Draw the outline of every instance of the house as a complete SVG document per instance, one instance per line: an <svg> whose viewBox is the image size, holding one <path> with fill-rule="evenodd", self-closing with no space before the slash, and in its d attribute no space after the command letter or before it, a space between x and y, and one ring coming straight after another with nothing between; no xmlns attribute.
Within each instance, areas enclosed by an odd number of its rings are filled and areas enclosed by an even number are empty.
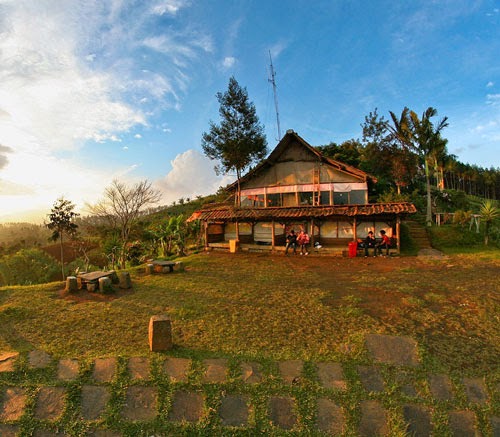
<svg viewBox="0 0 500 437"><path fill-rule="evenodd" d="M237 182L229 186L230 199L227 203L210 204L195 212L188 220L201 220L205 234L206 248L228 247L231 240L237 240L242 248L266 248L277 251L284 246L286 233L290 230L308 229L313 244L318 241L325 248L345 249L349 242L365 237L370 230L376 233L383 229L392 237L398 250L400 249L400 222L408 215L416 212L415 205L406 202L394 203L368 203L368 182L377 182L373 177L358 169L324 156L293 131L289 130L269 156Z"/></svg>

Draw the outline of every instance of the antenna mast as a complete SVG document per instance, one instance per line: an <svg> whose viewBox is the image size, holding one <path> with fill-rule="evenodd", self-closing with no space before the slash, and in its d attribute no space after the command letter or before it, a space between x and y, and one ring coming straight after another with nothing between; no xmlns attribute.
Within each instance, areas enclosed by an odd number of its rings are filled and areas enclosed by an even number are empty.
<svg viewBox="0 0 500 437"><path fill-rule="evenodd" d="M278 103L277 94L276 88L275 73L272 61L271 53L269 50L270 64L270 78L268 79L271 84L272 84L273 88L274 99L276 114L277 123L278 139L276 140L280 141L281 139L281 133L279 115Z"/></svg>

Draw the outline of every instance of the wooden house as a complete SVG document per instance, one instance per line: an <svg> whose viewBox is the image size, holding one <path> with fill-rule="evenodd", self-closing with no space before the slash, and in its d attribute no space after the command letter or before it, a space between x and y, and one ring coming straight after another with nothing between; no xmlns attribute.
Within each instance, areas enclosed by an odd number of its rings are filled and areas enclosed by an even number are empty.
<svg viewBox="0 0 500 437"><path fill-rule="evenodd" d="M189 220L201 220L205 234L206 248L229 247L229 241L237 241L242 248L279 250L284 247L286 233L290 230L308 229L312 244L318 242L325 248L345 249L351 241L365 237L370 229L377 234L383 229L392 237L398 250L400 246L399 231L401 220L407 215L417 211L412 203L368 203L368 182L377 182L368 174L358 169L324 156L293 131L289 130L266 159L240 179L239 190L237 181L227 188L231 195L228 202L207 205L192 215Z"/></svg>

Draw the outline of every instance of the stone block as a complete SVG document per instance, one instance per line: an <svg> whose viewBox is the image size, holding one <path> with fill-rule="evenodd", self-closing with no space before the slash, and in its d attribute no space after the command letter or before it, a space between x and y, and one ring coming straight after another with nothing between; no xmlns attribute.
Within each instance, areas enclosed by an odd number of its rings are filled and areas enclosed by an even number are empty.
<svg viewBox="0 0 500 437"><path fill-rule="evenodd" d="M56 420L61 417L64 410L66 397L66 391L64 387L41 387L37 395L36 400L34 413L34 417L38 419L50 420L51 421Z"/></svg>
<svg viewBox="0 0 500 437"><path fill-rule="evenodd" d="M167 375L171 382L186 382L188 378L187 375L191 365L191 360L184 358L178 358L172 357L166 359L163 366L163 369Z"/></svg>
<svg viewBox="0 0 500 437"><path fill-rule="evenodd" d="M132 285L130 274L129 272L120 272L119 279L119 288L124 289L129 289L133 286Z"/></svg>
<svg viewBox="0 0 500 437"><path fill-rule="evenodd" d="M453 399L453 389L452 384L450 379L447 375L441 374L433 374L435 375L430 375L428 379L429 389L431 393L434 398L440 401L447 401Z"/></svg>
<svg viewBox="0 0 500 437"><path fill-rule="evenodd" d="M26 404L27 398L26 392L23 388L17 387L10 387L5 389L4 395L0 397L0 421L14 421L19 419L23 415Z"/></svg>
<svg viewBox="0 0 500 437"><path fill-rule="evenodd" d="M278 362L278 365L281 377L286 384L290 385L299 383L302 375L303 365L303 361L299 360L289 360L287 361Z"/></svg>
<svg viewBox="0 0 500 437"><path fill-rule="evenodd" d="M184 263L181 261L179 261L175 263L175 267L176 267L178 271L183 271L185 270Z"/></svg>
<svg viewBox="0 0 500 437"><path fill-rule="evenodd" d="M224 426L242 427L248 424L249 410L247 403L247 399L245 396L231 395L226 395L221 400L221 404L219 410L219 415Z"/></svg>
<svg viewBox="0 0 500 437"><path fill-rule="evenodd" d="M380 371L377 367L367 366L358 366L357 369L360 379L361 383L363 387L366 391L375 393L379 393L384 391L384 381Z"/></svg>
<svg viewBox="0 0 500 437"><path fill-rule="evenodd" d="M107 293L112 292L112 282L111 278L107 277L101 277L103 278L99 278L98 283L99 281L99 292L103 293Z"/></svg>
<svg viewBox="0 0 500 437"><path fill-rule="evenodd" d="M254 362L245 362L240 365L242 380L247 384L254 384L262 382L263 377L262 373L261 364Z"/></svg>
<svg viewBox="0 0 500 437"><path fill-rule="evenodd" d="M85 385L82 387L81 402L81 412L84 420L96 420L100 418L104 412L106 405L111 397L109 388L102 386L97 386Z"/></svg>
<svg viewBox="0 0 500 437"><path fill-rule="evenodd" d="M169 420L176 422L180 422L184 421L193 423L199 421L203 416L204 398L202 394L196 392L176 391L173 395L172 402L172 406L168 416Z"/></svg>
<svg viewBox="0 0 500 437"><path fill-rule="evenodd" d="M388 435L389 431L387 420L387 412L379 401L371 400L361 401L360 408L361 406L361 418L358 429L358 436L383 436Z"/></svg>
<svg viewBox="0 0 500 437"><path fill-rule="evenodd" d="M79 371L79 365L77 359L63 359L58 362L57 371L57 378L64 381L70 381L74 380L78 377Z"/></svg>
<svg viewBox="0 0 500 437"><path fill-rule="evenodd" d="M469 401L469 402L484 405L488 402L488 395L485 383L482 378L463 378L463 382L465 389L466 395Z"/></svg>
<svg viewBox="0 0 500 437"><path fill-rule="evenodd" d="M158 391L156 387L136 386L132 386L127 389L125 405L123 406L122 415L126 420L140 421L145 421L154 419L157 414L157 405Z"/></svg>
<svg viewBox="0 0 500 437"><path fill-rule="evenodd" d="M203 382L208 383L222 383L226 382L228 370L227 359L207 359L203 361L205 367L205 371L203 375Z"/></svg>
<svg viewBox="0 0 500 437"><path fill-rule="evenodd" d="M475 412L463 410L461 411L453 411L449 413L449 425L451 433L455 437L464 436L479 437L480 435L475 428L476 417L474 413Z"/></svg>
<svg viewBox="0 0 500 437"><path fill-rule="evenodd" d="M152 274L154 271L154 265L152 264L146 264L145 269L145 273L148 275Z"/></svg>
<svg viewBox="0 0 500 437"><path fill-rule="evenodd" d="M419 365L419 358L417 352L417 345L416 341L409 337L405 337L376 334L370 334L366 336L366 347L375 360L382 363L404 366L410 366L414 367Z"/></svg>
<svg viewBox="0 0 500 437"><path fill-rule="evenodd" d="M150 360L145 357L133 357L129 359L127 368L131 378L137 380L143 380L149 378L150 364Z"/></svg>
<svg viewBox="0 0 500 437"><path fill-rule="evenodd" d="M98 382L111 382L115 374L117 366L117 360L114 356L109 358L99 358L95 360L94 364L93 375L93 379Z"/></svg>
<svg viewBox="0 0 500 437"><path fill-rule="evenodd" d="M432 429L431 416L430 409L426 407L418 405L405 405L403 408L403 415L406 422L408 424L407 431L409 435L422 436L432 436Z"/></svg>
<svg viewBox="0 0 500 437"><path fill-rule="evenodd" d="M73 293L78 291L78 282L76 277L74 276L68 276L66 279L66 287L65 291L70 292L68 293Z"/></svg>
<svg viewBox="0 0 500 437"><path fill-rule="evenodd" d="M29 352L28 357L29 366L32 368L44 368L48 366L51 362L52 360L51 356L44 351L40 350L34 350Z"/></svg>
<svg viewBox="0 0 500 437"><path fill-rule="evenodd" d="M328 435L340 435L344 432L345 422L345 417L341 407L335 404L335 402L329 399L323 398L319 398L317 405L317 428L321 431Z"/></svg>
<svg viewBox="0 0 500 437"><path fill-rule="evenodd" d="M346 390L347 386L344 376L342 367L340 363L328 362L318 363L318 377L320 382L323 387L327 389L331 389Z"/></svg>
<svg viewBox="0 0 500 437"><path fill-rule="evenodd" d="M172 334L171 321L169 317L165 315L159 315L150 317L149 328L149 339L150 351L155 352L166 351L172 349L173 345Z"/></svg>
<svg viewBox="0 0 500 437"><path fill-rule="evenodd" d="M290 397L284 397L272 396L269 402L269 406L270 420L274 425L283 429L289 430L293 428L297 422L297 418L295 412L295 399Z"/></svg>
<svg viewBox="0 0 500 437"><path fill-rule="evenodd" d="M19 356L19 352L0 352L0 372L13 372L15 369L15 364Z"/></svg>

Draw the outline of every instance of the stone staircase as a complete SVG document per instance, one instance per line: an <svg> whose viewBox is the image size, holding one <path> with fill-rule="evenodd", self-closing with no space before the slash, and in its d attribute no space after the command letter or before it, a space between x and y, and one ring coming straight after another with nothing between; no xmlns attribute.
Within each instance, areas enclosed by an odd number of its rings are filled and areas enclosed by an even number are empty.
<svg viewBox="0 0 500 437"><path fill-rule="evenodd" d="M416 221L412 220L405 221L405 223L408 228L408 231L410 236L419 250L426 249L431 249L432 247L427 231L425 226Z"/></svg>

